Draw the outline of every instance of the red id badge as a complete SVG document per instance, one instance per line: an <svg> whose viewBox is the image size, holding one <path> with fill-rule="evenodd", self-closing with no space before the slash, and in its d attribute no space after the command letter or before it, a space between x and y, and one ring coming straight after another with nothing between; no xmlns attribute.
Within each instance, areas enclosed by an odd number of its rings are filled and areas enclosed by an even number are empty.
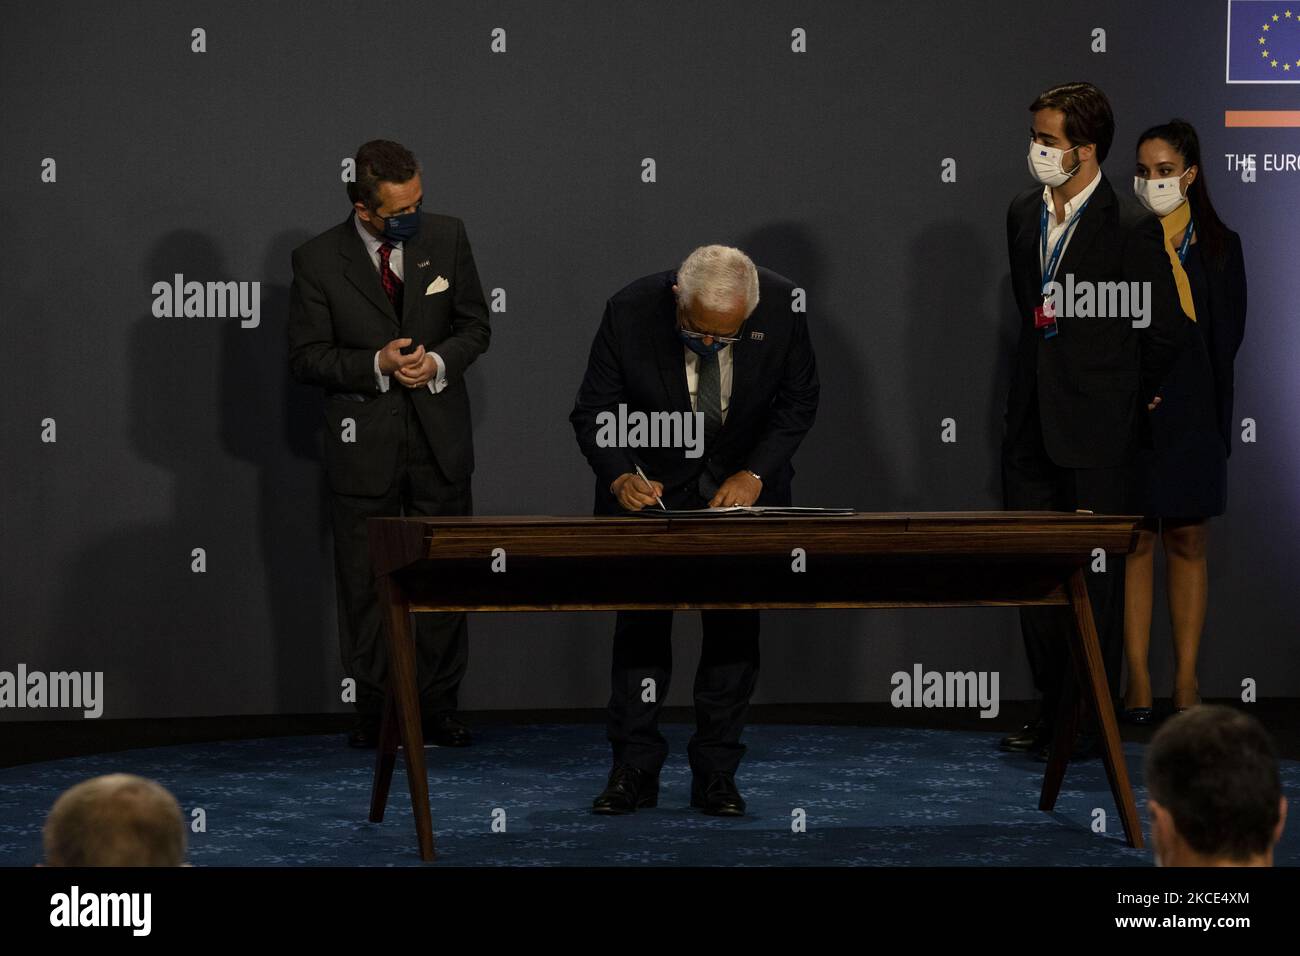
<svg viewBox="0 0 1300 956"><path fill-rule="evenodd" d="M1055 319L1054 310L1050 302L1045 302L1034 309L1034 325L1035 329L1043 329L1055 325Z"/></svg>

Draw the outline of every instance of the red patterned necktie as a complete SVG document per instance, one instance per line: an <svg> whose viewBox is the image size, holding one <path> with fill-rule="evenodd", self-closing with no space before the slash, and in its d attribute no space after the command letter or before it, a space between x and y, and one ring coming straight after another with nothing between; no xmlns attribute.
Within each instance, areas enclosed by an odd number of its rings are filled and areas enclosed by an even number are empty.
<svg viewBox="0 0 1300 956"><path fill-rule="evenodd" d="M386 242L380 246L380 275L383 287L398 317L402 316L402 304L403 282L391 269L389 259L394 246L390 243Z"/></svg>

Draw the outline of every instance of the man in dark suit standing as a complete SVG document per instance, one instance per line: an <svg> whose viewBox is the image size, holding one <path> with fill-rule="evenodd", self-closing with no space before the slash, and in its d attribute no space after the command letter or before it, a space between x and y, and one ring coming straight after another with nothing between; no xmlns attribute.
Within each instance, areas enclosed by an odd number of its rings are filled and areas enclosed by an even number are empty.
<svg viewBox="0 0 1300 956"><path fill-rule="evenodd" d="M1135 451L1150 440L1147 415L1161 380L1184 345L1188 321L1182 312L1159 221L1130 196L1116 194L1100 168L1114 137L1114 118L1105 95L1089 83L1068 83L1045 91L1034 102L1028 167L1040 184L1014 198L1008 211L1007 234L1012 282L1021 329L1013 364L1002 455L1005 506L1012 510L1049 510L1133 514ZM1042 709L1037 719L1001 741L1003 749L1030 752L1046 760L1069 663L1068 628L1073 627L1067 608L1022 608L1022 632ZM1112 696L1117 695L1122 655L1124 556L1107 554L1105 570L1088 574L1088 589ZM1093 752L1096 728L1087 724L1075 747L1079 756ZM1061 294L1067 290L1095 296L1086 310ZM1107 315L1096 314L1105 299L1127 306Z"/></svg>
<svg viewBox="0 0 1300 956"><path fill-rule="evenodd" d="M596 475L595 513L614 516L664 503L669 508L790 504L793 454L814 422L820 389L805 317L791 309L793 283L772 271L760 269L739 249L706 245L693 251L677 270L654 274L633 282L608 300L570 420L581 448ZM623 611L616 616L608 726L614 764L605 789L592 804L596 813L621 814L657 804L659 772L668 754L656 720L671 679L671 611ZM746 748L739 742L759 665L759 616L756 610L702 611L703 643L694 688L697 728L687 750L693 774L691 805L713 815L740 816L746 807L733 778ZM618 414L621 405L626 414L676 413L702 423L703 442L693 447L633 447L603 439L602 419ZM654 680L653 701L642 700L646 679Z"/></svg>
<svg viewBox="0 0 1300 956"><path fill-rule="evenodd" d="M468 366L488 348L490 333L485 300L462 220L420 211L423 195L418 161L395 141L375 140L361 146L355 158L355 180L346 187L353 209L347 220L294 249L289 328L289 366L295 380L325 388L325 454L334 538L340 643L345 673L356 681L358 724L348 739L351 746L376 746L386 677L386 649L368 549L366 518L379 516L472 514L471 477L474 463L469 402L464 377ZM415 619L419 687L426 740L449 747L469 744L469 731L456 717L458 688L468 662L467 626L463 615L417 615Z"/></svg>

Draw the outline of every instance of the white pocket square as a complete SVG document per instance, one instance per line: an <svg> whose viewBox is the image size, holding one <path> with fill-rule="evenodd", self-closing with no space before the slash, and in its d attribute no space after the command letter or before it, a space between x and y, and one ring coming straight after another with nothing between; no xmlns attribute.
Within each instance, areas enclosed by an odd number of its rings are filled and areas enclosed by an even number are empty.
<svg viewBox="0 0 1300 956"><path fill-rule="evenodd" d="M426 288L425 295L430 295L440 293L447 290L449 286L448 280L441 276L437 276Z"/></svg>

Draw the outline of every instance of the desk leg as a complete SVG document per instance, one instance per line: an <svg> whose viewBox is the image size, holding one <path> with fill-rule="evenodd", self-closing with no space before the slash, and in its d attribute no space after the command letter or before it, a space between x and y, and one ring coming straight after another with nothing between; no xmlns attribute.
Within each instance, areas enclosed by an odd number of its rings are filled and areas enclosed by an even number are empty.
<svg viewBox="0 0 1300 956"><path fill-rule="evenodd" d="M1129 845L1140 849L1144 844L1140 822L1124 759L1116 720L1094 622L1083 569L1079 568L1070 576L1067 586L1076 624L1071 633L1071 658L1073 663L1074 681L1067 681L1067 698L1082 694L1082 701L1096 716L1102 739L1102 756L1112 793ZM1044 793L1046 798L1048 780L1045 776ZM1055 746L1060 749L1061 743L1059 736ZM1072 747L1072 737L1064 745ZM1068 760L1068 752L1060 756Z"/></svg>
<svg viewBox="0 0 1300 956"><path fill-rule="evenodd" d="M385 619L388 655L388 689L372 794L371 820L375 819L376 800L381 815L388 788L385 772L390 779L395 755L385 759L384 748L393 732L389 727L396 725L396 736L404 750L412 807L421 859L427 862L435 859L434 842L428 794L428 782L418 696L416 686L416 666L409 603L400 585L388 574L375 580Z"/></svg>

